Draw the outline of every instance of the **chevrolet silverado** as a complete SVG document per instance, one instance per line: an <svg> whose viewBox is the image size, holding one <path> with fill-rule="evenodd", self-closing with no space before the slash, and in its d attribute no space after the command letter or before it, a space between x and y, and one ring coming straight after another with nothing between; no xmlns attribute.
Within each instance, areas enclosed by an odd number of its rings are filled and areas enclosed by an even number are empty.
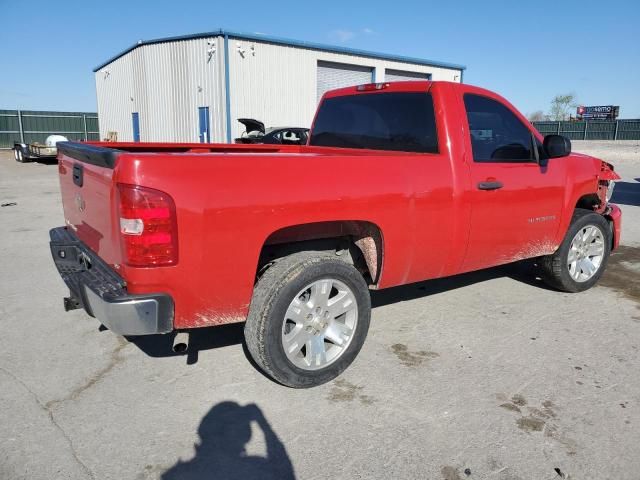
<svg viewBox="0 0 640 480"><path fill-rule="evenodd" d="M596 284L620 238L621 211L608 201L617 175L609 163L571 151L570 140L556 135L541 136L511 104L495 93L465 84L442 82L399 82L360 85L327 92L319 104L307 145L252 145L124 143L58 143L59 173L65 225L50 231L52 257L71 294L63 300L67 310L81 307L118 335L172 334L182 336L195 328L243 321L247 348L261 369L281 384L299 388L322 384L338 376L356 357L368 332L371 307L369 291L471 271L535 257L548 283L561 291L580 292Z"/></svg>

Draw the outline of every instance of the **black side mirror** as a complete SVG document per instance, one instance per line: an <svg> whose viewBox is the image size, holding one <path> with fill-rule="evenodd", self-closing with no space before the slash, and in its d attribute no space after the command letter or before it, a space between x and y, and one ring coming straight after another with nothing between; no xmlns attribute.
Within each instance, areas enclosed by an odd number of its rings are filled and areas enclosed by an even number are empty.
<svg viewBox="0 0 640 480"><path fill-rule="evenodd" d="M544 148L548 154L549 158L555 158L568 156L571 152L571 144L570 140L566 137L559 135L555 135L553 134L545 136L543 143Z"/></svg>

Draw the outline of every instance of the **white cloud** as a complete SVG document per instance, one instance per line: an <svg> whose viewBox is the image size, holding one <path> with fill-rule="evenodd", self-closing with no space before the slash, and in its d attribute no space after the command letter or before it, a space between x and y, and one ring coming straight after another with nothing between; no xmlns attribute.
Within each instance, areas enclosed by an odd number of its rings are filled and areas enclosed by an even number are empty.
<svg viewBox="0 0 640 480"><path fill-rule="evenodd" d="M362 31L363 34L367 35L371 35L376 33L373 29L369 28L363 28Z"/></svg>
<svg viewBox="0 0 640 480"><path fill-rule="evenodd" d="M340 43L343 43L347 42L355 37L356 33L350 30L338 29L339 30L334 30L328 33L328 37L333 41L336 41Z"/></svg>

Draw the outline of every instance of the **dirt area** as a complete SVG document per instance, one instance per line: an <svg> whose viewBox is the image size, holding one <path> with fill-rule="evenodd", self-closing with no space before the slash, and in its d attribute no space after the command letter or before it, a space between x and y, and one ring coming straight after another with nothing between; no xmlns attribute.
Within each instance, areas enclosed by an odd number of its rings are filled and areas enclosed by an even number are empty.
<svg viewBox="0 0 640 480"><path fill-rule="evenodd" d="M604 159L609 162L627 165L640 165L640 141L635 140L621 141L582 141L574 140L572 143L572 150Z"/></svg>
<svg viewBox="0 0 640 480"><path fill-rule="evenodd" d="M623 246L611 257L609 267L599 286L578 295L548 290L525 263L371 293L374 309L369 336L356 362L336 381L311 390L291 390L271 382L250 364L242 344L242 324L202 329L192 335L192 351L187 357L170 354L171 338L164 336L127 339L99 330L99 324L81 311L63 312L62 297L68 294L49 257L48 230L63 223L56 165L16 163L10 154L0 153L0 193L2 234L0 238L0 319L3 335L0 363L0 479L181 479L415 479L594 479L637 480L640 475L640 239L640 168L637 144L613 146L602 142L574 143L575 150L602 154L623 175L613 199L623 208Z"/></svg>

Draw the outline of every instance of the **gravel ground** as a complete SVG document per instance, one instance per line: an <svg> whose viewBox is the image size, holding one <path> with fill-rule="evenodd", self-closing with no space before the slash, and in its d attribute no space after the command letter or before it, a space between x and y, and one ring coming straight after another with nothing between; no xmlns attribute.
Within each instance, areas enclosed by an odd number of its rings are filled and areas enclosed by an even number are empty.
<svg viewBox="0 0 640 480"><path fill-rule="evenodd" d="M619 141L580 141L574 140L572 143L572 149L578 152L589 154L606 160L612 163L623 165L640 165L640 141L631 140Z"/></svg>
<svg viewBox="0 0 640 480"><path fill-rule="evenodd" d="M187 356L172 356L167 337L149 337L133 342L98 329L98 323L80 311L63 312L61 298L67 293L49 257L47 231L62 223L56 165L16 164L8 154L0 153L0 202L17 204L0 208L3 231L0 241L0 318L5 346L0 352L0 479L134 479L323 478L520 479L640 479L640 214L638 146L574 142L574 150L592 152L597 148L624 177L614 195L624 211L624 242L599 286L582 294L564 294L544 288L527 265L519 264L372 293L374 308L369 336L359 358L338 380L314 389L299 391L278 386L259 373L246 358L240 325L202 330L192 336L192 353Z"/></svg>

